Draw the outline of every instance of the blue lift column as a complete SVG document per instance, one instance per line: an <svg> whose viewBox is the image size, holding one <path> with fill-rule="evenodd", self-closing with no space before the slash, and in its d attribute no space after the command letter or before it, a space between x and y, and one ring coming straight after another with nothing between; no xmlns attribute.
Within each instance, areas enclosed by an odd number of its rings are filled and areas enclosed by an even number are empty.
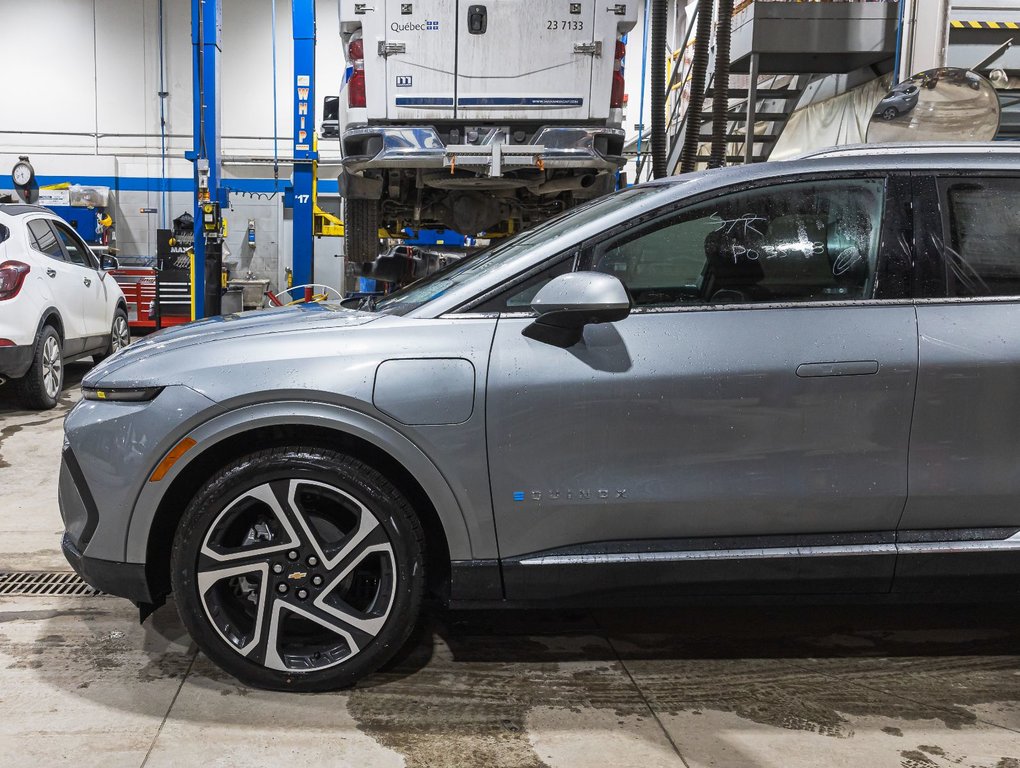
<svg viewBox="0 0 1020 768"><path fill-rule="evenodd" d="M220 68L222 13L221 0L192 0L193 84L193 125L194 149L185 156L195 164L194 255L194 314L196 319L220 314L220 277L222 261L222 212L228 205L227 192L221 185L221 152L219 122L220 106Z"/></svg>
<svg viewBox="0 0 1020 768"><path fill-rule="evenodd" d="M313 283L314 242L313 237L313 211L314 205L313 188L317 150L315 133L315 0L293 0L292 11L295 85L294 114L293 223L293 285L301 285Z"/></svg>

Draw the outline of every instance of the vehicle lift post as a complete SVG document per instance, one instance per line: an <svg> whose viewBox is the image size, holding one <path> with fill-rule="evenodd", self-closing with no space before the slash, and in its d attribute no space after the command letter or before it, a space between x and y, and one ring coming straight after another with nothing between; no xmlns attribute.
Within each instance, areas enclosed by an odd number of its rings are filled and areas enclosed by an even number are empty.
<svg viewBox="0 0 1020 768"><path fill-rule="evenodd" d="M193 123L194 149L185 155L194 165L195 198L194 203L195 232L194 243L194 318L199 319L220 314L222 255L222 212L229 204L227 190L221 186L222 172L219 122L220 110L220 70L222 11L222 0L191 0L192 41L193 45Z"/></svg>
<svg viewBox="0 0 1020 768"><path fill-rule="evenodd" d="M293 285L306 285L314 282L314 179L316 171L317 147L314 139L315 123L315 0L292 0L292 15L295 81L294 88L293 242L292 263Z"/></svg>

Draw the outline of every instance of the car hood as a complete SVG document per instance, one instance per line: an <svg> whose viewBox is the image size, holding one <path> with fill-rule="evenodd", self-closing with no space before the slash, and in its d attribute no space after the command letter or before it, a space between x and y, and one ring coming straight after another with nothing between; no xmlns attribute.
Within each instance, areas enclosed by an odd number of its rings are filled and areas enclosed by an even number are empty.
<svg viewBox="0 0 1020 768"><path fill-rule="evenodd" d="M347 309L336 304L313 303L280 308L257 310L212 318L158 331L127 347L90 371L83 380L83 386L93 386L111 374L129 365L157 356L171 353L195 345L234 340L238 338L311 329L338 328L361 326L379 319L379 315Z"/></svg>

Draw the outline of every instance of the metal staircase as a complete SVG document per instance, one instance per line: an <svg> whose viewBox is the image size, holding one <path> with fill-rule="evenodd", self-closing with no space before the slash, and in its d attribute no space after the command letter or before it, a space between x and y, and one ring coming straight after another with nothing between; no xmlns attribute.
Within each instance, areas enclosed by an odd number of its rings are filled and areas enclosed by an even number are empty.
<svg viewBox="0 0 1020 768"><path fill-rule="evenodd" d="M734 10L731 61L732 79L727 94L729 102L726 138L728 148L725 160L729 164L766 162L810 82L817 77L845 73L864 67L875 67L891 61L895 52L896 4L850 2L840 3L755 2L748 0ZM691 74L683 65L682 52L690 45L696 19L688 21L688 37L674 55L666 92L673 97L667 127L668 148L667 173L678 173L688 119L682 94ZM711 109L703 111L698 128L698 156L706 158L697 168L707 167L712 131ZM707 104L715 94L710 75L706 91ZM732 87L742 74L746 87ZM714 61L709 62L709 74L715 70Z"/></svg>
<svg viewBox="0 0 1020 768"><path fill-rule="evenodd" d="M790 77L788 85L781 85L776 82L786 78L782 76L769 78L766 82L753 88L729 88L728 95L730 103L728 128L725 137L733 152L726 155L727 163L754 163L767 161L789 118L799 102L810 76L797 75ZM711 145L711 114L701 116L702 129L699 135L699 157L702 153L702 148ZM706 99L713 99L716 89L709 87L706 93ZM748 141L749 125L752 141Z"/></svg>

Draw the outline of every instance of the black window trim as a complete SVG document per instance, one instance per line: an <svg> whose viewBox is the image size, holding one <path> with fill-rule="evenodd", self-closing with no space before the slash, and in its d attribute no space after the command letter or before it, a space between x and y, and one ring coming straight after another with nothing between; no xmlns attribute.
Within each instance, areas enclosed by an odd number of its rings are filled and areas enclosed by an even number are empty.
<svg viewBox="0 0 1020 768"><path fill-rule="evenodd" d="M910 172L884 168L862 170L824 171L794 174L778 178L762 178L749 183L724 187L677 200L649 211L577 244L516 276L511 280L466 302L456 309L447 311L442 317L468 317L491 316L496 313L480 311L476 308L545 270L551 268L572 255L575 259L574 272L595 246L628 230L639 228L653 219L669 216L682 210L725 195L752 191L768 187L827 181L885 179L886 209L895 195L909 194ZM911 296L892 299L847 299L828 301L785 302L781 301L753 303L649 307L632 307L631 314L662 314L697 311L731 311L767 309L819 308L859 306L889 306L912 305L915 299ZM515 318L530 318L536 316L531 309L498 312L498 317ZM881 272L885 265L884 231L887 217L883 216L883 228L876 272ZM899 190L892 182L896 179L908 180Z"/></svg>
<svg viewBox="0 0 1020 768"><path fill-rule="evenodd" d="M50 224L54 231L57 235L68 264L98 272L98 264L95 256L92 251L72 226L61 220L49 219ZM59 226L63 226L80 247L83 248L83 256L87 263L83 265L71 261L65 245L62 238L59 237L60 231Z"/></svg>
<svg viewBox="0 0 1020 768"><path fill-rule="evenodd" d="M582 250L576 245L519 274L509 281L488 291L471 302L471 309L463 312L459 309L445 314L455 314L459 316L469 312L477 315L534 316L534 312L528 308L517 310L508 310L482 309L486 304L508 298L508 294L518 289L533 278L554 269L569 260L573 262L569 272L576 272Z"/></svg>

